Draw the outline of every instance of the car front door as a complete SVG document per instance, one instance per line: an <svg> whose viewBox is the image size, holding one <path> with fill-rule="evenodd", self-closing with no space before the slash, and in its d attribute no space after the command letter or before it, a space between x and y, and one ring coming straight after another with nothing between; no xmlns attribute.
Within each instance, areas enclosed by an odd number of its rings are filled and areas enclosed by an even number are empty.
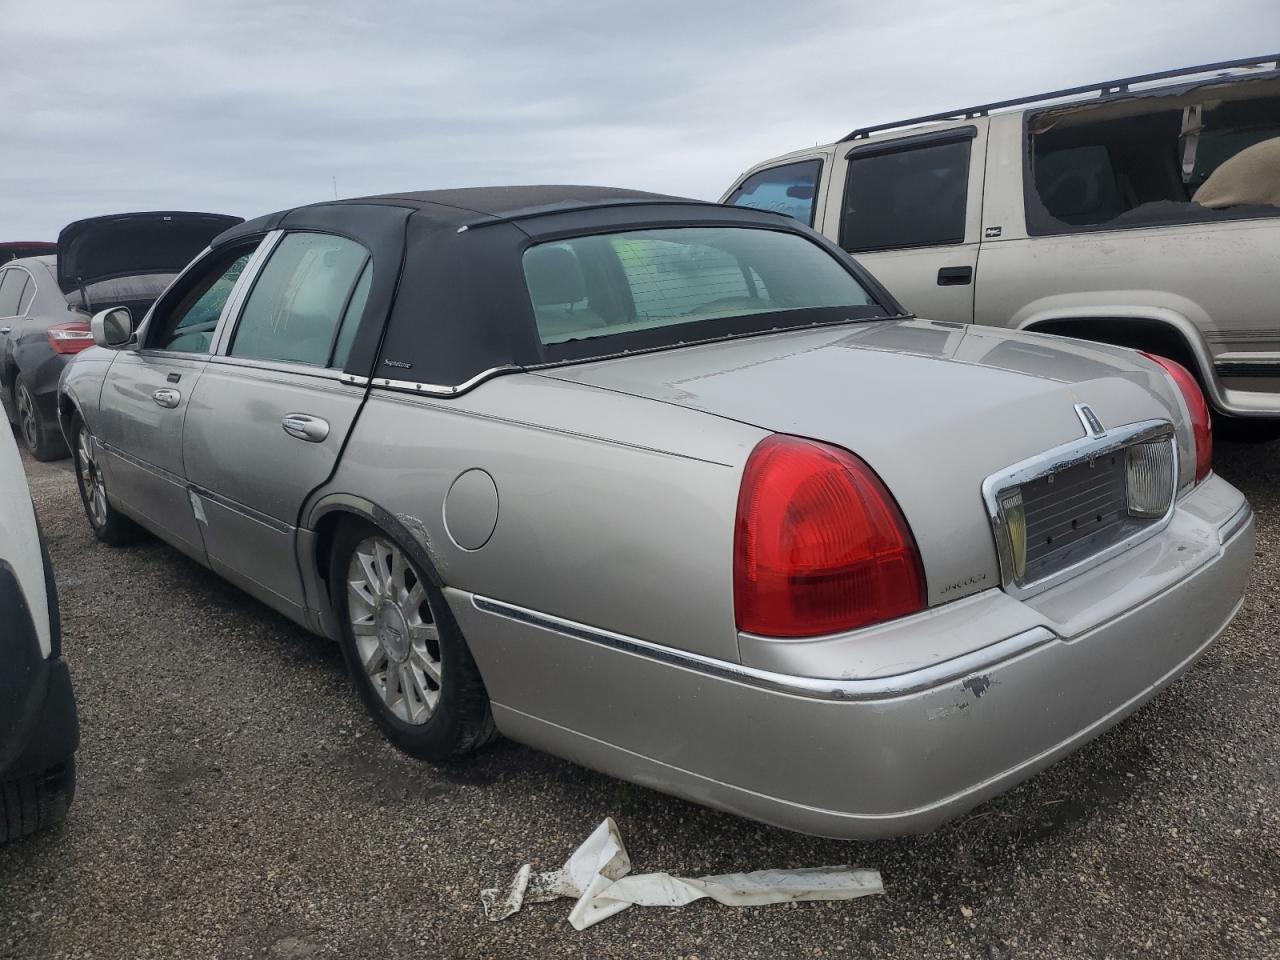
<svg viewBox="0 0 1280 960"><path fill-rule="evenodd" d="M857 140L844 144L844 153L837 151L824 230L882 282L910 311L928 319L959 322L972 322L981 222L982 186L988 120L978 117L945 129L887 139ZM834 185L843 163L843 191Z"/></svg>
<svg viewBox="0 0 1280 960"><path fill-rule="evenodd" d="M209 254L185 273L156 304L139 333L140 348L118 352L105 377L97 421L90 426L104 453L102 461L109 489L124 511L191 556L204 561L204 546L188 491L182 459L182 431L191 396L207 364L217 326L258 246L256 242Z"/></svg>
<svg viewBox="0 0 1280 960"><path fill-rule="evenodd" d="M183 435L182 454L192 495L202 522L208 562L215 571L286 614L301 619L306 609L302 581L294 550L300 511L306 496L329 477L367 391L362 380L341 373L366 305L374 273L370 251L351 239L319 232L300 231L272 235L271 249L232 326L230 321L193 393Z"/></svg>

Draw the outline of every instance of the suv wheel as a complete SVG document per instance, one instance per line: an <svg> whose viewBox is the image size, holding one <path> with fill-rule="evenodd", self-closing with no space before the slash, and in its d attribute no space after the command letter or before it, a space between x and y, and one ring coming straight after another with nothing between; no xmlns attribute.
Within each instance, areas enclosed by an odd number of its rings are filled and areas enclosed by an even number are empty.
<svg viewBox="0 0 1280 960"><path fill-rule="evenodd" d="M77 483L87 518L97 539L110 545L117 546L125 544L137 538L140 529L132 520L113 508L108 499L105 481L97 459L98 451L93 436L80 417L76 416L72 423L73 453Z"/></svg>
<svg viewBox="0 0 1280 960"><path fill-rule="evenodd" d="M477 667L441 593L393 539L373 525L346 520L336 533L330 560L329 578L332 606L340 622L344 657L362 702L386 737L408 755L431 761L454 761L484 745L496 736L487 695Z"/></svg>

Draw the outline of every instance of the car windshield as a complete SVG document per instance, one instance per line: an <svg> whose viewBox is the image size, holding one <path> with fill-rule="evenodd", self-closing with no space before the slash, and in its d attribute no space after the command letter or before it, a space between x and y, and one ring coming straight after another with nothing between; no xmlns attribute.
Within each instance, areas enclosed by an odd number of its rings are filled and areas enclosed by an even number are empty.
<svg viewBox="0 0 1280 960"><path fill-rule="evenodd" d="M523 265L541 342L546 345L629 334L669 327L705 324L726 318L761 317L760 330L778 326L768 315L805 311L809 321L844 319L830 314L851 308L862 318L877 304L849 270L819 245L796 233L744 227L690 227L628 231L540 243L525 251Z"/></svg>

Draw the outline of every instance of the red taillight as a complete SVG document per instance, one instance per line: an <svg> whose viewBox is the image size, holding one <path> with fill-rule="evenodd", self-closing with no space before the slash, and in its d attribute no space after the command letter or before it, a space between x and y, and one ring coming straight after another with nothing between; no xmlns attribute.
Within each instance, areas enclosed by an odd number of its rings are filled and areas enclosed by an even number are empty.
<svg viewBox="0 0 1280 960"><path fill-rule="evenodd" d="M60 354L72 354L77 353L93 345L93 341L90 324L79 321L72 321L48 327L47 336L54 351Z"/></svg>
<svg viewBox="0 0 1280 960"><path fill-rule="evenodd" d="M1168 358L1144 352L1144 356L1163 367L1180 391L1188 411L1194 438L1196 454L1195 482L1199 483L1210 473L1212 464L1212 429L1210 413L1202 391L1191 372L1181 364Z"/></svg>
<svg viewBox="0 0 1280 960"><path fill-rule="evenodd" d="M918 611L925 606L925 584L919 553L904 517L883 483L865 462L846 450L787 435L772 435L761 442L749 456L740 489L734 550L734 594L737 625L742 631L776 637L807 637L849 630Z"/></svg>

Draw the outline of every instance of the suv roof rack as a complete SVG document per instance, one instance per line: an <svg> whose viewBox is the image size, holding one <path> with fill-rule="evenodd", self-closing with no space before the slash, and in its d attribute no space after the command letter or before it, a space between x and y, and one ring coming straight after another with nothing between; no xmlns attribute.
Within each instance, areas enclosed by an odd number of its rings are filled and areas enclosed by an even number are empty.
<svg viewBox="0 0 1280 960"><path fill-rule="evenodd" d="M855 129L837 142L843 142L867 137L871 133L936 121L970 119L987 115L994 110L1095 92L1103 95L1128 93L1130 85L1233 68L1249 67L1272 63L1280 70L1280 53L1268 55L1186 67L1068 88L1036 95L1022 97Z"/></svg>

